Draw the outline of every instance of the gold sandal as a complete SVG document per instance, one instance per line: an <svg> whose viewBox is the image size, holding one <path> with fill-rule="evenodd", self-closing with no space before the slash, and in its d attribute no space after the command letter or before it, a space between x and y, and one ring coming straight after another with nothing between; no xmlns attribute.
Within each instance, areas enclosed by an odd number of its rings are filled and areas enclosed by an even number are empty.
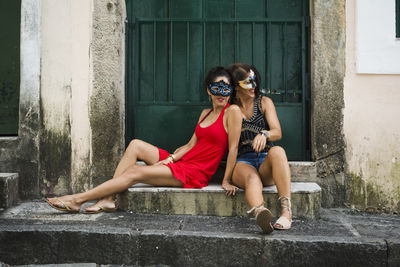
<svg viewBox="0 0 400 267"><path fill-rule="evenodd" d="M94 205L90 207L97 207L99 209L95 210L88 210L89 206L87 209L85 209L84 213L87 214L95 214L103 212L107 213L111 213L116 211L116 207L112 208L107 208L100 205Z"/></svg>
<svg viewBox="0 0 400 267"><path fill-rule="evenodd" d="M272 214L263 204L252 208L246 212L250 214L250 213L254 212L257 225L261 228L263 233L267 234L271 233L274 229L274 228L271 223L272 218Z"/></svg>
<svg viewBox="0 0 400 267"><path fill-rule="evenodd" d="M77 210L72 209L64 202L60 199L58 198L54 198L55 200L59 202L62 206L57 205L51 201L49 200L51 199L47 198L45 200L52 208L69 213L78 213L80 211L79 209Z"/></svg>
<svg viewBox="0 0 400 267"><path fill-rule="evenodd" d="M275 222L274 227L275 229L280 230L287 230L291 228L292 220L290 220L283 216L279 216L281 217ZM291 199L285 196L280 196L279 199L281 203L281 209L287 209L292 217L291 204Z"/></svg>

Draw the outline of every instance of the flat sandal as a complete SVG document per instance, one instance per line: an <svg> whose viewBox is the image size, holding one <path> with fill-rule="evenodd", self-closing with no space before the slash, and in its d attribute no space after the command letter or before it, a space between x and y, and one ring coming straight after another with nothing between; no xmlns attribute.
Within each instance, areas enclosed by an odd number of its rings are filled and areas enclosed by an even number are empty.
<svg viewBox="0 0 400 267"><path fill-rule="evenodd" d="M280 230L287 230L291 228L292 220L290 220L283 216L279 216L281 217L275 222L274 227L275 229ZM291 199L285 196L280 196L279 199L281 203L281 209L287 209L289 212L292 217L291 204ZM276 226L279 225L280 225L280 227ZM285 202L287 203L284 203Z"/></svg>
<svg viewBox="0 0 400 267"><path fill-rule="evenodd" d="M271 223L273 217L271 212L266 208L262 205L258 206L255 206L246 213L250 213L254 212L257 225L261 228L263 233L267 234L271 233L274 229L274 228Z"/></svg>

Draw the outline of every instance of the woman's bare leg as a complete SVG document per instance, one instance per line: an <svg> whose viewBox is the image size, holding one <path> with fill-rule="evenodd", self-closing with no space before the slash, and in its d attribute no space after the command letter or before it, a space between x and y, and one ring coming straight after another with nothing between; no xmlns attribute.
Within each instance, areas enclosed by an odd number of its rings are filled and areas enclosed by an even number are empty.
<svg viewBox="0 0 400 267"><path fill-rule="evenodd" d="M143 160L146 164L151 165L159 161L159 152L157 147L148 143L138 139L134 139L129 144L114 173L113 178L120 177L123 173L128 167L136 164L137 160ZM95 212L102 208L107 208L111 209L115 208L114 197L114 193L101 199L96 203L85 210L91 212Z"/></svg>
<svg viewBox="0 0 400 267"><path fill-rule="evenodd" d="M130 143L127 148L116 169L113 178L119 177L129 166L136 164L137 160L142 160L148 165L152 165L159 161L159 152L157 147L153 145L138 139L133 139Z"/></svg>
<svg viewBox="0 0 400 267"><path fill-rule="evenodd" d="M264 200L262 194L263 185L260 178L258 173L254 167L246 163L239 162L236 165L233 172L232 179L233 184L245 190L245 197L248 204L250 208L257 206L264 205Z"/></svg>
<svg viewBox="0 0 400 267"><path fill-rule="evenodd" d="M87 192L64 196L58 198L61 202L54 198L48 200L55 205L62 207L62 202L73 210L78 210L83 203L91 200L100 199L123 191L137 183L144 183L159 186L165 186L182 187L183 183L174 177L169 167L164 165L140 166L133 165L129 167L123 174L115 179L111 179L88 191Z"/></svg>
<svg viewBox="0 0 400 267"><path fill-rule="evenodd" d="M254 216L255 216L257 225L262 229L263 233L271 233L274 229L271 223L272 215L270 211L264 207L264 201L262 193L263 185L260 177L258 173L254 167L246 163L237 163L234 170L232 178L233 183L239 187L245 189L245 197L248 204L253 212Z"/></svg>
<svg viewBox="0 0 400 267"><path fill-rule="evenodd" d="M284 196L290 198L291 196L291 176L290 169L285 151L284 149L278 146L273 146L269 151L265 160L261 165L259 170L263 184L266 185L271 185L275 184L277 188L279 197ZM281 210L281 216L283 216L290 220L291 220L291 213L286 209Z"/></svg>

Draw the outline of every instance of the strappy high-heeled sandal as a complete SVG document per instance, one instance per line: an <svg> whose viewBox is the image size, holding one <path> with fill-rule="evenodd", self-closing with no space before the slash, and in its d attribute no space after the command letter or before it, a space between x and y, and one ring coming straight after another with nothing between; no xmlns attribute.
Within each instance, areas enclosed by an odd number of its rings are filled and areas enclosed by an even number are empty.
<svg viewBox="0 0 400 267"><path fill-rule="evenodd" d="M271 233L274 229L274 228L271 223L272 218L272 214L263 204L252 208L246 212L250 214L250 213L254 212L257 225L261 228L263 233L267 234Z"/></svg>
<svg viewBox="0 0 400 267"><path fill-rule="evenodd" d="M281 217L275 222L274 227L275 229L280 230L287 230L291 228L292 220L290 220L283 216L279 216ZM285 196L280 196L279 199L281 203L281 210L286 209L289 211L290 215L291 216L292 216L291 205L291 199Z"/></svg>

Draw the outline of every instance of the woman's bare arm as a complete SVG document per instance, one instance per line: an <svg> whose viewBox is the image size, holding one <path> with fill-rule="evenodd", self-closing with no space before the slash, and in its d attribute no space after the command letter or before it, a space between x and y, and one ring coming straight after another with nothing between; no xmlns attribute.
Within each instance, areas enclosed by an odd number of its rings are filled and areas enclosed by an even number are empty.
<svg viewBox="0 0 400 267"><path fill-rule="evenodd" d="M268 123L270 130L268 130L269 136L267 141L266 136L260 134L256 135L254 139L253 140L252 146L255 152L259 152L263 150L264 149L266 145L268 140L270 141L276 141L280 140L282 135L279 120L277 116L276 110L272 100L270 98L263 96L261 101L262 111Z"/></svg>
<svg viewBox="0 0 400 267"><path fill-rule="evenodd" d="M262 109L267 121L270 128L269 132L270 134L270 138L269 136L268 140L273 141L277 141L281 139L282 135L280 123L276 112L276 109L273 102L270 98L264 96L263 98L262 96Z"/></svg>
<svg viewBox="0 0 400 267"><path fill-rule="evenodd" d="M237 154L238 150L238 145L240 137L242 124L242 117L240 109L237 105L231 105L226 112L228 116L227 121L228 137L229 145L229 149L225 171L224 177L222 182L222 186L226 191L226 195L234 195L238 188L231 184L231 179L234 167L236 163Z"/></svg>

